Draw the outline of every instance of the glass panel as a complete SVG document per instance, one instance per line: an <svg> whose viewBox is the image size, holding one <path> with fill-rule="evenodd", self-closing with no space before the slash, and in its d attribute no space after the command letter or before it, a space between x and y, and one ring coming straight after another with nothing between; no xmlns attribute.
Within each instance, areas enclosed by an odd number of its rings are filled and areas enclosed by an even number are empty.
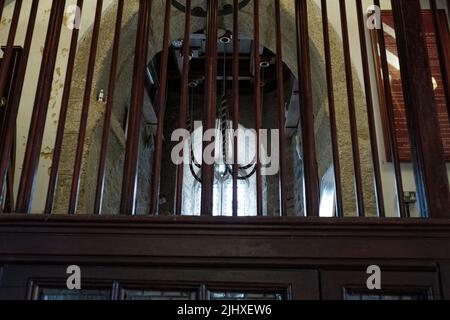
<svg viewBox="0 0 450 320"><path fill-rule="evenodd" d="M262 293L258 293L230 292L210 291L208 295L210 300L257 300L255 301L264 300L284 300L283 294L279 293L270 292Z"/></svg>
<svg viewBox="0 0 450 320"><path fill-rule="evenodd" d="M197 293L194 291L169 291L147 290L125 290L124 300L166 300L170 301L185 300L197 300Z"/></svg>
<svg viewBox="0 0 450 320"><path fill-rule="evenodd" d="M49 288L47 289L42 289L41 291L40 300L53 300L57 301L62 300L110 300L110 294L109 290L99 290L95 289L77 290L59 289L55 288L51 289Z"/></svg>
<svg viewBox="0 0 450 320"><path fill-rule="evenodd" d="M429 300L427 292L404 293L375 294L356 292L346 292L345 296L345 300L351 300L370 301L375 300L380 301L380 300L384 301L395 300Z"/></svg>

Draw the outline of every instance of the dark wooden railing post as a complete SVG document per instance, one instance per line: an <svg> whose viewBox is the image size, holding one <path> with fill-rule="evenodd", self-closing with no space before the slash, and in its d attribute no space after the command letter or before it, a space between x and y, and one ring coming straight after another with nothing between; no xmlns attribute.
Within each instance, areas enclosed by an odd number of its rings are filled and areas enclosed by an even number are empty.
<svg viewBox="0 0 450 320"><path fill-rule="evenodd" d="M327 84L327 89L329 112L330 128L332 149L336 196L336 217L344 217L342 190L341 168L338 136L335 104L333 79L332 72L333 74L331 55L330 38L327 2L326 0L321 0L322 18L322 24L324 44L325 63Z"/></svg>
<svg viewBox="0 0 450 320"><path fill-rule="evenodd" d="M34 104L27 145L24 158L22 171L17 199L17 204L16 211L20 213L26 213L30 211L33 186L38 167L48 107L52 86L55 66L58 53L58 48L64 15L65 4L65 0L53 1L49 21L47 35L46 37L41 66Z"/></svg>
<svg viewBox="0 0 450 320"><path fill-rule="evenodd" d="M263 191L262 182L261 143L262 115L262 99L261 86L262 79L261 79L260 56L260 20L259 16L260 8L260 0L254 0L253 24L254 32L254 46L253 50L254 56L254 86L255 108L255 120L256 142L256 173L257 195L257 216L263 216Z"/></svg>
<svg viewBox="0 0 450 320"><path fill-rule="evenodd" d="M215 129L216 118L217 86L217 34L218 12L218 0L207 0L207 24L206 63L205 67L206 72L205 93L205 103L203 117L203 132L213 129ZM203 153L202 168L202 173L201 177L202 181L201 214L203 216L213 216L213 195L214 173L214 164L206 164ZM212 141L204 141L203 150L210 144L214 142L214 138Z"/></svg>
<svg viewBox="0 0 450 320"><path fill-rule="evenodd" d="M51 214L53 209L54 199L60 161L61 155L64 132L69 104L72 80L78 42L79 28L73 28L72 34L65 79L58 125L53 155L52 164L50 171L50 175L49 184L46 201L45 212L47 214ZM83 0L78 0L77 5L81 12L83 5Z"/></svg>
<svg viewBox="0 0 450 320"><path fill-rule="evenodd" d="M190 63L189 59L190 49L190 37L192 0L186 0L185 29L182 54L183 54L183 65L181 85L180 109L179 116L179 129L186 129L186 115L188 111L189 97L189 79ZM182 215L183 186L184 167L184 162L177 166L176 194L175 199L175 215ZM185 157L184 150L182 150L180 155L183 159Z"/></svg>
<svg viewBox="0 0 450 320"><path fill-rule="evenodd" d="M171 8L171 2L167 0L165 8L163 39L161 59L160 80L159 94L157 102L157 129L155 141L155 149L153 157L154 158L150 202L150 214L154 215L158 214L160 182L162 166L163 145L164 131L164 123L167 99L168 66L169 58L170 32Z"/></svg>
<svg viewBox="0 0 450 320"><path fill-rule="evenodd" d="M239 116L240 112L239 97L239 58L239 0L233 0L233 61L232 65L233 81L232 89L233 95L233 128L234 133L233 148L233 191L232 210L234 218L238 216L238 153L239 150L237 132L239 128Z"/></svg>
<svg viewBox="0 0 450 320"><path fill-rule="evenodd" d="M20 14L22 6L22 0L17 0L15 4L13 15L11 22L6 48L3 56L2 63L2 68L0 74L0 98L4 97L4 92L10 68L10 64L13 59L13 48L18 26Z"/></svg>
<svg viewBox="0 0 450 320"><path fill-rule="evenodd" d="M298 63L298 77L300 92L300 111L303 145L305 185L306 209L308 216L319 217L319 200L320 194L319 190L318 169L316 151L312 91L309 45L308 16L306 0L296 0L297 47Z"/></svg>
<svg viewBox="0 0 450 320"><path fill-rule="evenodd" d="M134 67L132 84L131 101L128 127L123 177L120 213L123 215L133 215L135 211L135 201L137 174L138 154L140 126L142 119L144 92L145 75L147 62L148 46L148 41L150 30L150 23L152 0L140 0L138 23L136 38Z"/></svg>
<svg viewBox="0 0 450 320"><path fill-rule="evenodd" d="M365 217L365 211L363 189L362 173L361 168L360 153L357 122L356 107L354 93L353 75L351 55L349 39L349 34L347 18L346 4L345 0L340 0L340 9L341 27L343 42L344 60L347 90L347 94L349 113L349 117L351 138L353 158L353 164L355 180L355 189L358 217Z"/></svg>
<svg viewBox="0 0 450 320"><path fill-rule="evenodd" d="M1 21L3 13L3 11L5 4L5 0L0 0L0 21Z"/></svg>
<svg viewBox="0 0 450 320"><path fill-rule="evenodd" d="M100 155L95 198L94 207L94 214L98 215L101 214L102 201L103 197L106 165L106 159L111 125L112 111L114 100L119 54L121 34L124 6L124 0L119 0L117 7L116 21L111 62L110 73L108 87L106 108L105 112Z"/></svg>
<svg viewBox="0 0 450 320"><path fill-rule="evenodd" d="M17 87L12 98L10 105L7 109L4 119L5 124L9 124L13 123L15 125L21 98L26 71L34 30L38 7L39 0L33 0L29 16L28 24L21 59L17 73ZM1 128L0 137L0 190L3 190L3 186L5 182L5 175L10 163L10 155L13 144L15 132L9 126L5 125ZM1 198L1 192L0 197Z"/></svg>
<svg viewBox="0 0 450 320"><path fill-rule="evenodd" d="M88 123L89 109L91 102L91 98L93 86L93 82L97 52L101 21L102 16L103 0L97 0L96 9L92 34L90 53L87 71L85 90L83 100L81 115L77 145L75 157L71 191L69 199L69 205L68 214L75 214L77 209L79 194L80 179L81 175L83 154L87 127Z"/></svg>
<svg viewBox="0 0 450 320"><path fill-rule="evenodd" d="M276 40L276 66L277 80L278 102L278 126L280 131L279 134L279 161L280 165L279 180L279 188L280 216L286 216L287 214L286 179L287 181L286 158L286 118L285 109L286 111L284 91L284 77L283 54L282 48L283 48L282 39L281 16L280 0L275 0L275 18Z"/></svg>
<svg viewBox="0 0 450 320"><path fill-rule="evenodd" d="M16 121L10 121L11 115L14 111L18 109L18 100L14 98L21 89L18 81L22 81L20 77L20 68L22 56L22 48L16 46L13 51L13 57L9 67L8 78L9 85L7 85L6 103L4 107L0 107L0 144L5 142L5 131L12 131L12 140L8 142L8 149L9 157L6 153L8 166L5 183L6 188L3 187L3 183L0 189L0 212L12 213L14 210L15 195L14 197L14 183L16 156Z"/></svg>
<svg viewBox="0 0 450 320"><path fill-rule="evenodd" d="M389 145L392 156L392 160L395 178L395 184L397 196L398 211L398 215L401 219L407 217L405 204L403 194L403 180L398 147L397 142L397 131L395 130L394 115L394 106L391 87L389 71L389 66L387 58L384 30L382 22L377 31L377 40L380 50L380 60L382 72L383 90L385 96L387 117L387 131L389 139ZM380 0L374 0L374 5L380 7Z"/></svg>
<svg viewBox="0 0 450 320"><path fill-rule="evenodd" d="M446 165L444 159L442 142L440 134L435 102L431 79L431 74L421 15L420 0L394 0L392 5L396 31L398 51L400 62L403 88L413 158L413 164L420 206L422 214L434 218L450 218L450 196Z"/></svg>
<svg viewBox="0 0 450 320"><path fill-rule="evenodd" d="M370 137L372 160L374 171L374 178L377 203L378 215L380 217L385 217L385 213L383 191L383 187L381 175L379 152L377 142L374 107L373 106L372 87L370 77L367 47L365 21L363 11L362 0L356 0L356 4L360 45L362 63L364 82L365 93L366 97L367 113L368 122Z"/></svg>

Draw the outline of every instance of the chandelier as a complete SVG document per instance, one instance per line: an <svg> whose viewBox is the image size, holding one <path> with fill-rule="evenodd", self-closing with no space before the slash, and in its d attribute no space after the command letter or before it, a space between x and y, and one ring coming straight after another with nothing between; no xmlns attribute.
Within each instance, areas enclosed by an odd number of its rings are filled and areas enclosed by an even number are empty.
<svg viewBox="0 0 450 320"><path fill-rule="evenodd" d="M222 97L220 107L218 111L216 123L216 132L221 132L221 148L223 163L215 164L214 169L214 174L216 181L223 182L229 179L233 174L233 165L228 163L229 159L233 158L228 155L230 148L233 144L233 140L234 134L230 134L233 128L233 124L230 118L230 114L227 101L227 56L227 47L230 42L231 44L231 34L228 32L218 40L224 46L223 59L223 74ZM238 164L238 180L242 180L246 181L252 177L256 172L257 167L256 162L256 156L249 164L242 166ZM201 165L196 161L194 153L193 143L191 138L190 157L190 170L194 178L201 183L202 181L200 174ZM194 81L189 84L191 91L191 106L189 111L187 127L192 134L193 127L193 91L197 83Z"/></svg>

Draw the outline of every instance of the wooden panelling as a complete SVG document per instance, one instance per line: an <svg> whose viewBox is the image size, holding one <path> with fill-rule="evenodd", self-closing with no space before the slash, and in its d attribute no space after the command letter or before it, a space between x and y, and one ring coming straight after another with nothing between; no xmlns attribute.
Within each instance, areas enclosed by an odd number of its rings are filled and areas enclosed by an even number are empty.
<svg viewBox="0 0 450 320"><path fill-rule="evenodd" d="M416 293L422 293L429 295L428 299L434 299L438 300L442 298L438 276L436 271L425 268L419 268L411 270L396 270L391 267L386 267L380 266L381 270L381 290L371 291L367 289L366 282L369 275L366 273L366 269L354 270L321 270L321 285L322 299L327 300L337 300L344 299L345 291L350 292L352 289L365 294L386 295L398 295Z"/></svg>
<svg viewBox="0 0 450 320"><path fill-rule="evenodd" d="M145 268L133 267L116 267L110 266L96 267L95 266L82 266L85 288L113 289L115 282L122 288L144 288L148 290L162 290L187 288L196 289L203 285L210 288L226 290L234 289L244 291L259 288L267 290L275 290L285 291L290 298L306 300L319 299L319 293L318 272L313 270L264 270L237 268L232 269L228 268L172 268L150 267ZM36 299L35 288L65 288L66 278L66 265L43 265L39 266L7 265L4 270L4 278L0 285L0 299Z"/></svg>
<svg viewBox="0 0 450 320"><path fill-rule="evenodd" d="M428 220L373 219L366 222L360 219L333 220L329 219L262 218L244 218L232 223L231 219L164 217L143 218L94 216L90 217L26 217L6 214L0 220L0 264L6 265L0 285L0 298L24 298L32 280L36 283L49 280L61 282L63 288L67 265L77 264L82 268L84 280L97 283L114 282L144 284L148 283L173 284L227 283L246 284L245 289L256 284L270 287L291 286L294 299L318 299L320 291L318 286L320 277L323 298L342 298L342 291L344 287L364 288L367 278L366 270L369 265L376 264L382 268L382 282L386 288L399 288L404 287L431 288L436 299L448 296L445 288L442 295L439 287L446 288L450 275L450 221L444 220L438 223Z"/></svg>
<svg viewBox="0 0 450 320"><path fill-rule="evenodd" d="M450 259L450 221L442 220L437 222L425 220L371 219L348 219L337 221L331 219L263 218L243 218L238 220L217 218L180 217L124 218L108 216L102 217L86 217L75 219L68 217L52 217L46 220L39 217L19 217L15 215L3 215L0 220L0 256L2 261L32 261L39 256L39 261L57 261L63 257L78 256L85 261L108 261L118 263L121 257L129 262L168 260L179 257L182 261L197 264L202 260L211 264L221 265L234 262L257 264L263 261L245 261L249 259L265 259L277 265L298 265L305 262L319 264L326 260L339 264L345 259L379 259L388 261L402 259L415 260L441 260Z"/></svg>

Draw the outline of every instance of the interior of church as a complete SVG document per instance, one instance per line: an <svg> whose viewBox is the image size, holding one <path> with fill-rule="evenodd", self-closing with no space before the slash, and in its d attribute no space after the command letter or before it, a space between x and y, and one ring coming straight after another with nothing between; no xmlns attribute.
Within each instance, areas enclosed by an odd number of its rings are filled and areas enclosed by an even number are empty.
<svg viewBox="0 0 450 320"><path fill-rule="evenodd" d="M450 92L450 2L446 0L117 0L0 0L0 270L0 298L48 300L80 299L99 300L290 300L295 299L398 300L450 299ZM71 293L62 286L66 264L86 265L90 289ZM384 264L388 289L376 293L365 291L365 267Z"/></svg>

